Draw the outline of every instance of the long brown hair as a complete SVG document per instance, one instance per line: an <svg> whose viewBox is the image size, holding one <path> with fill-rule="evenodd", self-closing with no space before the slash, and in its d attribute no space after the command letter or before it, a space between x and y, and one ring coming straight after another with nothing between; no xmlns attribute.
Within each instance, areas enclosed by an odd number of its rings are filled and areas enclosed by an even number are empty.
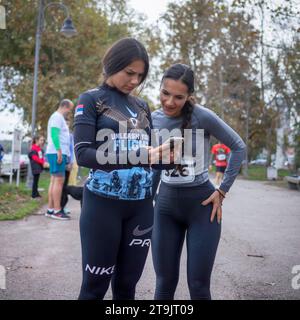
<svg viewBox="0 0 300 320"><path fill-rule="evenodd" d="M191 96L194 91L194 73L192 69L188 66L184 64L178 63L168 68L165 72L163 76L162 81L167 78L175 80L179 80L187 86L189 95ZM184 129L187 129L191 127L191 119L195 103L193 97L190 97L184 105L181 111L182 119L183 117L181 128L182 134L184 133Z"/></svg>

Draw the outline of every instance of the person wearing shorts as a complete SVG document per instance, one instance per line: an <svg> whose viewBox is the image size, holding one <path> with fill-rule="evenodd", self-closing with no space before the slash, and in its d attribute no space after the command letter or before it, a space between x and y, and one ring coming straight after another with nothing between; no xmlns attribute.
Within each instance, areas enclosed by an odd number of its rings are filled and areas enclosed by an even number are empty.
<svg viewBox="0 0 300 320"><path fill-rule="evenodd" d="M220 142L212 146L211 153L214 155L215 159L216 173L215 180L214 182L216 187L219 187L223 179L225 171L227 167L228 163L228 157L231 151L229 147L228 147L224 144Z"/></svg>
<svg viewBox="0 0 300 320"><path fill-rule="evenodd" d="M65 172L69 157L70 157L70 144L69 129L66 123L65 119L72 109L73 105L72 101L65 99L60 102L58 109L49 118L47 131L48 135L48 143L46 151L46 155L49 166L50 175L51 177L48 192L48 208L45 215L54 219L61 220L69 220L69 216L65 214L61 207L61 197L63 185L65 177Z"/></svg>

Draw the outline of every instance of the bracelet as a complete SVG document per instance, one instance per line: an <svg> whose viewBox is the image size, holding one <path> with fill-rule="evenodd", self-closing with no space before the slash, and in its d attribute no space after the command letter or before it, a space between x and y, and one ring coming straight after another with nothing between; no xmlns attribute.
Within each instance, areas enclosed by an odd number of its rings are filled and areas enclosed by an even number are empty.
<svg viewBox="0 0 300 320"><path fill-rule="evenodd" d="M217 188L216 191L218 191L219 194L224 198L225 198L225 195L220 191L221 190Z"/></svg>

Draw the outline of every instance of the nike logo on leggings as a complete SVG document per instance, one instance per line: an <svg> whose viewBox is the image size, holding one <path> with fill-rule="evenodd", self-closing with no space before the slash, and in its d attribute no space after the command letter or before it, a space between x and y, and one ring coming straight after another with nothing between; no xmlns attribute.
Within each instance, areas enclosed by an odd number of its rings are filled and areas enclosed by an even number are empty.
<svg viewBox="0 0 300 320"><path fill-rule="evenodd" d="M133 235L136 236L142 236L152 230L153 226L150 227L146 229L142 230L139 229L140 226L138 225L133 231Z"/></svg>

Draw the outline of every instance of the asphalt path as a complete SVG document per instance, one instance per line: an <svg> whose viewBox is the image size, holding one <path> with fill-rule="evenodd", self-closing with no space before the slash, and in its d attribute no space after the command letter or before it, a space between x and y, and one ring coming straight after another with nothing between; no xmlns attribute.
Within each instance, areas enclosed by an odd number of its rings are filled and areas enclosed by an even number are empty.
<svg viewBox="0 0 300 320"><path fill-rule="evenodd" d="M211 283L212 298L225 300L300 299L300 277L292 271L300 273L300 192L275 186L267 182L257 182L238 179L227 196L223 206L222 234L213 271ZM79 230L80 205L76 200L70 200L68 206L72 212L70 221L57 221L44 216L45 208L21 220L0 222L0 272L2 272L2 282L0 277L0 300L38 299L47 300L73 300L77 298L81 282L81 256ZM149 253L144 272L137 286L136 299L153 300L155 280L151 257ZM186 252L184 248L181 261L180 278L176 293L176 299L190 299L186 282ZM104 299L111 299L110 289ZM3 281L3 273L5 273L5 281Z"/></svg>

